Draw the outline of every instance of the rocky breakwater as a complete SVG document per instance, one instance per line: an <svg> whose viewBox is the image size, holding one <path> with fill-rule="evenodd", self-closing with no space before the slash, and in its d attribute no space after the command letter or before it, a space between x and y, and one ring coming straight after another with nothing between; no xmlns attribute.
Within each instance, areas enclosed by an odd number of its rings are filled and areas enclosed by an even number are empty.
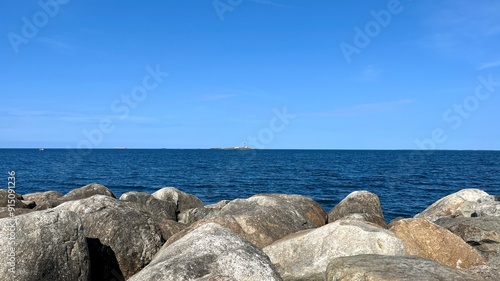
<svg viewBox="0 0 500 281"><path fill-rule="evenodd" d="M195 196L171 187L163 188L151 194L140 192L128 192L117 198L107 187L97 184L90 184L63 194L54 191L10 196L14 203L13 214L7 205L8 191L0 189L0 280L170 280L229 281L316 280L321 281L362 280L500 280L500 198L475 189L465 189L440 199L414 218L401 218L386 225L378 196L367 191L357 191L350 194L328 213L317 202L305 196L280 194L260 194L247 198L205 205Z"/></svg>

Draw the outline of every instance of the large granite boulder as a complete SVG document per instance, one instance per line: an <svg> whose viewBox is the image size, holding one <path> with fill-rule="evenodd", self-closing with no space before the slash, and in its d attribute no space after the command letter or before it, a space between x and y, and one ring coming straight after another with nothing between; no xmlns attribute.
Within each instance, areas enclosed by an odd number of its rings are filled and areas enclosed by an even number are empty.
<svg viewBox="0 0 500 281"><path fill-rule="evenodd" d="M414 255L433 260L447 266L454 267L462 269L477 265L484 264L484 258L471 246L466 243L459 237L442 227L423 219L405 219L397 222L390 230L394 232L403 242L408 255Z"/></svg>
<svg viewBox="0 0 500 281"><path fill-rule="evenodd" d="M84 234L83 224L80 218L76 213L69 211L58 211L49 210L36 212L18 216L13 219L8 218L0 219L0 272L0 280L31 281L58 281L75 280L88 281L90 268L89 254ZM11 269L14 264L15 270Z"/></svg>
<svg viewBox="0 0 500 281"><path fill-rule="evenodd" d="M255 281L260 280L272 281L281 279L266 255L260 250L230 230L214 223L208 223L196 229L168 247L164 247L155 257L148 266L128 280L131 281L156 280L170 281L207 280Z"/></svg>
<svg viewBox="0 0 500 281"><path fill-rule="evenodd" d="M189 209L182 212L178 215L178 222L188 225L200 220L207 218L212 218L216 216L220 213L221 209L231 201L228 200L223 200L215 204L206 205L202 207Z"/></svg>
<svg viewBox="0 0 500 281"><path fill-rule="evenodd" d="M3 207L0 207L0 219L3 218L13 217L24 214L30 213L35 211L34 209L22 208Z"/></svg>
<svg viewBox="0 0 500 281"><path fill-rule="evenodd" d="M386 228L387 226L382 210L379 198L377 195L367 191L356 191L351 193L332 209L328 214L328 222L330 223L342 219L361 220L370 222Z"/></svg>
<svg viewBox="0 0 500 281"><path fill-rule="evenodd" d="M173 220L167 220L159 221L155 220L156 223L161 232L163 240L167 241L169 239L176 234L180 232L185 229L186 229L187 225L178 222Z"/></svg>
<svg viewBox="0 0 500 281"><path fill-rule="evenodd" d="M100 184L92 183L79 188L74 189L62 196L58 196L57 194L50 194L41 195L35 194L36 197L41 198L45 197L47 199L40 199L36 203L35 210L40 210L49 209L57 206L65 202L83 199L88 198L95 195L99 195L108 196L112 198L116 198L112 191L105 186Z"/></svg>
<svg viewBox="0 0 500 281"><path fill-rule="evenodd" d="M107 196L112 198L116 198L116 197L111 190L110 190L105 186L100 184L92 183L79 188L74 189L69 192L63 196L59 198L62 201L69 201L83 199L88 198L95 195L100 195Z"/></svg>
<svg viewBox="0 0 500 281"><path fill-rule="evenodd" d="M327 214L323 207L318 203L311 198L306 196L290 194L260 194L253 197L258 200L259 196L264 197L269 197L278 200L284 204L288 204L292 206L297 210L299 214L303 215L307 220L311 222L318 227L325 225L327 222Z"/></svg>
<svg viewBox="0 0 500 281"><path fill-rule="evenodd" d="M319 204L307 197L295 195L256 195L247 199L237 199L232 201L224 206L215 217L200 220L194 223L184 230L173 236L167 242L167 246L201 225L208 223L217 223L234 231L258 247L262 248L285 236L300 230L315 228L325 224L326 213Z"/></svg>
<svg viewBox="0 0 500 281"><path fill-rule="evenodd" d="M433 261L413 256L408 257L380 255L360 255L336 258L330 262L327 268L326 278L323 280L330 281L432 281L430 280L441 281L449 280L458 281L477 281L482 280L459 270L442 265Z"/></svg>
<svg viewBox="0 0 500 281"><path fill-rule="evenodd" d="M442 218L436 221L436 224L448 229L456 235L462 238L466 242L477 250L489 261L495 261L500 264L500 217L472 217L470 218Z"/></svg>
<svg viewBox="0 0 500 281"><path fill-rule="evenodd" d="M229 215L234 216L245 215L258 217L264 219L271 220L277 224L287 224L299 222L312 227L317 227L325 225L327 215L325 211L319 204L309 197L297 195L281 194L259 194L246 199L237 199L230 202L221 209L220 216ZM297 230L305 229L299 227Z"/></svg>
<svg viewBox="0 0 500 281"><path fill-rule="evenodd" d="M491 197L485 192L478 189L464 189L440 199L427 208L422 212L416 215L415 218L422 218L433 222L442 217L471 217L475 212L480 200Z"/></svg>
<svg viewBox="0 0 500 281"><path fill-rule="evenodd" d="M156 198L150 194L143 192L128 192L121 195L120 200L123 201L130 202L134 207L150 216L154 219L158 221L171 220L177 220L176 210L178 205L172 201L168 201L162 200Z"/></svg>
<svg viewBox="0 0 500 281"><path fill-rule="evenodd" d="M500 263L493 264L489 263L491 264L482 265L471 267L465 270L464 271L470 274L476 278L472 279L475 281L497 281L499 280L500 272Z"/></svg>
<svg viewBox="0 0 500 281"><path fill-rule="evenodd" d="M34 207L34 203L29 201L24 200L23 196L14 192L14 190L9 191L8 189L0 189L0 207L7 207L10 205L15 207L13 208L32 208Z"/></svg>
<svg viewBox="0 0 500 281"><path fill-rule="evenodd" d="M96 195L89 198L63 203L53 210L67 210L75 212L81 216L85 232L85 237L98 239L100 244L107 246L114 252L119 268L111 268L127 278L131 276L148 264L156 253L161 247L164 241L162 238L160 230L152 219L134 208L132 204L120 201L109 196L100 195ZM95 244L102 247L97 243Z"/></svg>
<svg viewBox="0 0 500 281"><path fill-rule="evenodd" d="M476 208L476 212L471 216L488 217L500 217L500 197L498 196L489 196L491 197L482 198L480 199Z"/></svg>
<svg viewBox="0 0 500 281"><path fill-rule="evenodd" d="M30 201L34 201L35 203L44 201L48 201L55 200L59 198L65 196L61 193L56 191L48 191L44 192L38 192L26 194L22 195L24 199Z"/></svg>
<svg viewBox="0 0 500 281"><path fill-rule="evenodd" d="M152 196L160 200L168 201L176 203L176 212L179 213L189 209L203 207L203 202L199 198L194 195L186 193L176 188L172 187L165 187L153 193Z"/></svg>
<svg viewBox="0 0 500 281"><path fill-rule="evenodd" d="M339 220L316 229L302 231L290 235L262 249L270 258L274 265L275 264L284 280L323 280L328 263L336 257L364 254L399 255L405 255L403 244L393 233L385 229L357 220Z"/></svg>

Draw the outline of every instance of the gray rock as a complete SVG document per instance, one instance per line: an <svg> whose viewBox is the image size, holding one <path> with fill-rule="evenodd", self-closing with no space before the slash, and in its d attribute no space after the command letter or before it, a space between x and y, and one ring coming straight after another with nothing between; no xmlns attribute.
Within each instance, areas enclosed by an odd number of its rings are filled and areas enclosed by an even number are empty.
<svg viewBox="0 0 500 281"><path fill-rule="evenodd" d="M128 192L123 194L120 198L120 200L132 203L132 205L141 211L151 216L155 220L160 222L166 220L177 220L176 210L177 206L174 202L170 201L160 200L154 197L150 194L143 192Z"/></svg>
<svg viewBox="0 0 500 281"><path fill-rule="evenodd" d="M488 217L500 217L500 197L496 196L491 196L484 198L480 199L476 208L476 212L471 216Z"/></svg>
<svg viewBox="0 0 500 281"><path fill-rule="evenodd" d="M73 211L81 216L85 232L86 238L97 238L102 245L107 246L114 252L119 268L111 268L121 273L126 278L131 276L148 264L156 253L161 247L163 241L160 230L152 219L136 209L129 203L118 200L109 196L96 195L89 198L63 203L53 210L68 210Z"/></svg>
<svg viewBox="0 0 500 281"><path fill-rule="evenodd" d="M79 188L74 189L69 192L63 196L58 199L63 202L82 199L88 198L95 195L101 195L108 196L112 198L116 198L116 196L105 186L100 184L92 183Z"/></svg>
<svg viewBox="0 0 500 281"><path fill-rule="evenodd" d="M184 211L178 215L178 222L185 224L191 224L197 221L207 218L211 218L217 216L220 212L222 208L230 202L229 200L223 200L215 204L207 205L202 207L190 209Z"/></svg>
<svg viewBox="0 0 500 281"><path fill-rule="evenodd" d="M16 193L12 190L10 193L8 189L0 189L0 207L7 207L13 203L15 208L29 208L29 207L24 201L23 203L23 199L22 195Z"/></svg>
<svg viewBox="0 0 500 281"><path fill-rule="evenodd" d="M471 217L475 212L480 200L490 197L487 192L477 189L464 189L438 200L422 212L416 215L415 218L422 218L433 222L442 217Z"/></svg>
<svg viewBox="0 0 500 281"><path fill-rule="evenodd" d="M165 241L171 238L171 237L185 229L187 227L186 225L173 220L164 220L160 222L159 221L155 221L160 230L163 238Z"/></svg>
<svg viewBox="0 0 500 281"><path fill-rule="evenodd" d="M388 228L384 217L379 199L377 195L367 191L356 191L351 193L332 209L328 214L328 222L330 223L342 219L346 219L367 221L382 226L380 227Z"/></svg>
<svg viewBox="0 0 500 281"><path fill-rule="evenodd" d="M79 188L74 189L69 192L63 196L59 197L55 194L46 195L47 200L40 200L36 203L35 210L43 210L53 208L65 202L83 199L88 198L95 195L99 195L108 196L112 198L116 198L116 196L106 187L100 184L92 183ZM57 197L53 199L50 197ZM37 197L40 195L36 195Z"/></svg>
<svg viewBox="0 0 500 281"><path fill-rule="evenodd" d="M475 277L474 281L475 280L486 281L498 281L498 277L500 276L500 263L498 263L494 264L482 265L469 268L465 271Z"/></svg>
<svg viewBox="0 0 500 281"><path fill-rule="evenodd" d="M0 207L0 218L7 218L12 216L16 216L33 212L36 210L25 208L16 208L4 207Z"/></svg>
<svg viewBox="0 0 500 281"><path fill-rule="evenodd" d="M21 215L16 217L17 223L13 229L11 219L0 219L0 275L0 280L33 281L45 280L50 281L80 280L85 281L89 279L90 261L82 223L80 218L76 213L68 211L58 211L48 210ZM12 246L11 241L15 241L15 273L8 272L10 268L9 259L10 250Z"/></svg>
<svg viewBox="0 0 500 281"><path fill-rule="evenodd" d="M327 222L327 214L323 207L318 203L311 198L306 196L290 194L261 194L254 196L270 197L280 201L283 204L287 204L293 206L294 209L308 220L318 227L325 225Z"/></svg>
<svg viewBox="0 0 500 281"><path fill-rule="evenodd" d="M429 260L412 256L407 256L403 257L399 256L371 255L360 255L336 258L329 263L326 272L326 279L321 280L334 281L424 281L443 281L447 280L460 281L476 281L483 280L459 270L451 268Z"/></svg>
<svg viewBox="0 0 500 281"><path fill-rule="evenodd" d="M296 195L282 195L265 194L253 196L247 199L236 199L224 206L216 217L201 220L194 223L184 230L173 236L167 242L167 246L201 225L215 222L234 231L258 247L262 248L285 236L300 230L315 228L325 223L326 213L323 208L310 198Z"/></svg>
<svg viewBox="0 0 500 281"><path fill-rule="evenodd" d="M199 280L219 280L256 281L264 280L268 281L281 280L268 258L263 252L228 229L212 222L201 226L168 247L164 248L157 254L152 262L141 271L128 280L131 281L156 280L170 281Z"/></svg>
<svg viewBox="0 0 500 281"><path fill-rule="evenodd" d="M352 220L339 220L334 222L313 230L307 230L295 233L273 243L262 250L270 257L271 261L275 264L284 280L323 280L328 263L335 258L343 256L348 256L362 254L405 255L405 252L402 241L395 236L392 232L382 228L362 221Z"/></svg>
<svg viewBox="0 0 500 281"><path fill-rule="evenodd" d="M22 196L26 200L33 201L35 206L34 207L35 210L42 210L50 208L58 204L54 203L61 197L64 195L60 193L55 191L48 191L46 192L41 192L26 194Z"/></svg>
<svg viewBox="0 0 500 281"><path fill-rule="evenodd" d="M35 202L55 200L63 196L65 196L61 193L56 191L47 191L45 192L38 192L34 193L26 194L23 195L24 200L33 201Z"/></svg>
<svg viewBox="0 0 500 281"><path fill-rule="evenodd" d="M485 257L487 261L497 261L500 265L500 217L472 217L470 218L442 218L437 220L436 224L446 228L461 238L470 245L471 245Z"/></svg>
<svg viewBox="0 0 500 281"><path fill-rule="evenodd" d="M259 194L246 199L237 199L232 201L223 207L218 215L223 216L227 215L234 216L244 215L257 217L263 220L269 220L276 224L285 225L290 224L295 228L291 233L304 229L322 226L326 224L326 213L322 207L315 201L308 197L298 195L278 194Z"/></svg>
<svg viewBox="0 0 500 281"><path fill-rule="evenodd" d="M177 205L176 212L179 213L189 209L203 207L204 205L202 201L197 197L191 194L186 193L176 188L172 187L165 187L153 193L152 196L156 198L161 200L174 202Z"/></svg>

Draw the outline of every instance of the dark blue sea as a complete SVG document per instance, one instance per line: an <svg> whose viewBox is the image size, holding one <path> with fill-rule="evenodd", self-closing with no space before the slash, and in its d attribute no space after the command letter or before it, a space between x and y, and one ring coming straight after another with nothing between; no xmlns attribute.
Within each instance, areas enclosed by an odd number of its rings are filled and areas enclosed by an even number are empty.
<svg viewBox="0 0 500 281"><path fill-rule="evenodd" d="M374 150L254 150L246 151L212 150L132 149L121 150L111 149L78 150L62 149L0 149L0 170L4 177L4 189L7 185L8 171L16 171L16 191L21 194L51 190L65 193L75 188L94 182L107 186L119 197L122 193L130 191L142 191L151 193L162 187L171 186L196 195L206 204L214 203L224 199L246 198L258 193L280 193L299 194L311 197L322 205L327 212L348 194L357 190L368 190L379 195L387 221L398 216L408 217L413 216L441 197L465 188L478 188L495 195L500 195L500 151L448 151Z"/></svg>

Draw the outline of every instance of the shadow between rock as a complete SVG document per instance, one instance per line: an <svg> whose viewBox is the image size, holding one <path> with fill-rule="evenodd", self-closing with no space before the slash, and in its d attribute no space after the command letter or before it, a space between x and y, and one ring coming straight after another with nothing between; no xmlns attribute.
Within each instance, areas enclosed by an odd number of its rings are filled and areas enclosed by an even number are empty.
<svg viewBox="0 0 500 281"><path fill-rule="evenodd" d="M98 238L86 238L88 246L90 259L91 275L91 281L125 281L114 252L109 246L102 244Z"/></svg>

